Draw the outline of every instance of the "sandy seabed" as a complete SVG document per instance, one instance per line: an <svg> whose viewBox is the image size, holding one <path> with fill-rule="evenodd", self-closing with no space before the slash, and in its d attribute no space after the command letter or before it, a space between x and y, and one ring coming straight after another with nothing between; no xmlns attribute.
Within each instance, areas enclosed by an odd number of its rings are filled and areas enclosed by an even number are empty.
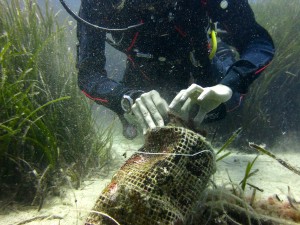
<svg viewBox="0 0 300 225"><path fill-rule="evenodd" d="M89 212L105 186L109 183L112 176L118 169L126 159L124 155L125 152L127 158L139 148L143 144L142 140L133 141L129 141L120 136L114 139L114 143L112 151L114 155L112 164L110 168L106 168L90 178L84 181L79 189L75 190L67 187L61 189L62 194L61 197L49 197L45 202L43 208L39 211L35 208L27 206L17 205L10 205L6 207L5 211L0 212L0 225L19 225L23 224L32 225L75 225L83 224ZM263 192L257 192L257 197L261 199L266 199L276 195L283 200L287 200L287 196L292 193L296 200L300 202L300 177L287 169L281 165L276 160L264 155L260 155L254 165L253 170L258 169L257 174L250 178L249 182L254 185L263 190ZM222 185L229 182L228 173L233 183L238 183L243 179L247 163L252 161L256 156L256 154L249 154L234 152L217 164L217 171L213 178L217 185ZM277 154L277 157L285 160L293 165L298 166L300 161L300 152L294 153ZM248 189L250 195L253 191Z"/></svg>

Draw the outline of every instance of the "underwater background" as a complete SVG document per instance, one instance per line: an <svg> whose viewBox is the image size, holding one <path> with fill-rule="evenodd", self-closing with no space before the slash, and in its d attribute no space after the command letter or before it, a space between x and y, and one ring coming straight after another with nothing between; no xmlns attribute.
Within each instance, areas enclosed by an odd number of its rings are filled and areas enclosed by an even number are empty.
<svg viewBox="0 0 300 225"><path fill-rule="evenodd" d="M95 104L82 95L77 86L76 53L76 24L62 8L58 0L0 0L0 183L0 224L68 224L81 224L90 209L113 174L131 154L135 152L145 142L142 136L132 143L122 138L120 121L108 110ZM257 0L250 1L258 21L269 31L275 42L276 54L271 64L261 77L252 85L243 107L224 121L204 127L208 134L207 139L217 151L221 150L216 178L219 184L229 180L237 183L237 186L251 197L254 189L259 193L257 203L266 198L267 209L280 215L285 214L285 219L290 218L293 223L300 223L299 207L300 189L299 165L300 155L299 149L300 121L300 80L299 75L300 41L300 0ZM125 67L125 56L106 45L107 61L106 68L110 77L120 80ZM59 213L67 208L49 210L54 205L67 205L72 215L72 222L66 219L68 215ZM257 153L264 153L248 145L250 141L267 151L256 159ZM74 11L78 10L81 1L69 0L68 3ZM89 200L80 206L86 210L78 212L77 207L81 199ZM292 166L287 168L277 162L281 159ZM274 193L279 198L278 202L269 199ZM286 200L291 204L283 206L278 203ZM272 186L274 179L280 187ZM262 193L252 186L264 189ZM27 212L21 217L17 217L15 213L21 214ZM94 195L88 198L92 191Z"/></svg>

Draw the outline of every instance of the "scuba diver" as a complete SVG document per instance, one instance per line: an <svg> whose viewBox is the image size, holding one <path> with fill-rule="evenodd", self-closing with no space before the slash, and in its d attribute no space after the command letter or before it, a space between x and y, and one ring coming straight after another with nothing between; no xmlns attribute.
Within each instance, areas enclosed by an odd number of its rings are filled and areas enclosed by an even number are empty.
<svg viewBox="0 0 300 225"><path fill-rule="evenodd" d="M168 112L174 113L186 121L193 124L195 128L200 128L201 124L219 120L225 117L226 113L238 108L251 83L258 77L271 61L274 55L274 45L272 39L266 30L256 22L253 12L247 0L123 0L82 0L78 20L78 75L78 84L83 93L92 100L110 109L119 115L124 127L123 134L130 139L134 138L136 134L134 126L127 121L133 119L142 129L144 134L149 129L165 125L168 120ZM105 53L105 41L127 55L126 69L121 83L109 78L105 69L106 58ZM216 30L216 23L221 29L222 37L220 42L215 36Z"/></svg>

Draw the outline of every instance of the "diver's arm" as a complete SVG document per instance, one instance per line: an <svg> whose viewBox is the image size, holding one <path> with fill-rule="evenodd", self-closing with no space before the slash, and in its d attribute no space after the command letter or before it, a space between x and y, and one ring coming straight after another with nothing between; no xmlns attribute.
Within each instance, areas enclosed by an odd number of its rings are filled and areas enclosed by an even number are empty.
<svg viewBox="0 0 300 225"><path fill-rule="evenodd" d="M152 128L164 125L164 120L167 116L168 106L164 99L160 97L159 93L154 90L146 93L141 90L133 90L126 87L119 83L108 78L105 69L105 45L106 33L101 30L96 30L87 26L84 24L79 24L78 29L78 38L79 42L78 57L78 65L79 71L78 82L81 89L88 97L103 105L121 115L123 114L139 124L143 129L144 134L148 128ZM103 5L107 5L109 1L83 0L81 5L80 14L81 17L89 22L95 23L95 21L104 21L104 18L99 18L103 15L98 13L110 11L103 6L101 10L101 5ZM121 106L121 99L123 99L123 109ZM93 9L94 5L98 5L98 8ZM124 121L123 115L121 118ZM90 3L94 1L94 4Z"/></svg>
<svg viewBox="0 0 300 225"><path fill-rule="evenodd" d="M224 29L225 28L228 33L228 39L225 40L237 49L240 55L240 59L229 68L225 77L220 83L229 87L234 91L237 91L241 93L246 93L249 86L259 75L271 61L274 55L274 45L272 39L266 30L257 23L255 19L254 14L247 0L227 0L227 7L221 6L221 0L217 0L215 1L208 1L208 12L211 18L215 21L219 21Z"/></svg>
<svg viewBox="0 0 300 225"><path fill-rule="evenodd" d="M84 94L99 104L101 104L109 108L117 113L123 113L120 102L122 97L122 95L130 90L114 80L108 78L105 68L106 59L105 54L105 46L106 32L101 30L96 29L84 24L80 23L77 29L77 35L79 43L78 50L78 63L77 65L79 70L78 77L78 85ZM104 12L107 12L108 8L104 8L99 2L90 0L83 0L80 9L79 16L92 23L99 23L99 25L105 25L103 22ZM102 9L103 14L99 13Z"/></svg>

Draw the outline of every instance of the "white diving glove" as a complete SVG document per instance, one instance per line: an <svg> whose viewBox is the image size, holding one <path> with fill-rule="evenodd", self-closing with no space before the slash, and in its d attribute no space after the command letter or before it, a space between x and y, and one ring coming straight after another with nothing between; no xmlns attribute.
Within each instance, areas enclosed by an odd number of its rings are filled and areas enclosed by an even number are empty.
<svg viewBox="0 0 300 225"><path fill-rule="evenodd" d="M169 109L167 102L163 99L157 91L153 90L151 91L143 94L138 98L135 101L131 108L133 116L128 115L130 114L124 115L127 119L132 120L132 119L142 128L143 132L143 134L146 134L147 129L153 129L157 127L161 127L165 125L163 121L166 121L168 117L168 113Z"/></svg>
<svg viewBox="0 0 300 225"><path fill-rule="evenodd" d="M207 113L218 107L222 103L227 101L231 98L232 94L232 90L228 87L224 85L220 84L210 87L202 87L196 84L192 84L191 86L186 89L180 91L177 95L173 100L169 106L171 111L172 111L179 115L183 119L187 121L193 119L194 125L198 126L201 124ZM199 109L195 117L190 119L192 109L198 105Z"/></svg>

